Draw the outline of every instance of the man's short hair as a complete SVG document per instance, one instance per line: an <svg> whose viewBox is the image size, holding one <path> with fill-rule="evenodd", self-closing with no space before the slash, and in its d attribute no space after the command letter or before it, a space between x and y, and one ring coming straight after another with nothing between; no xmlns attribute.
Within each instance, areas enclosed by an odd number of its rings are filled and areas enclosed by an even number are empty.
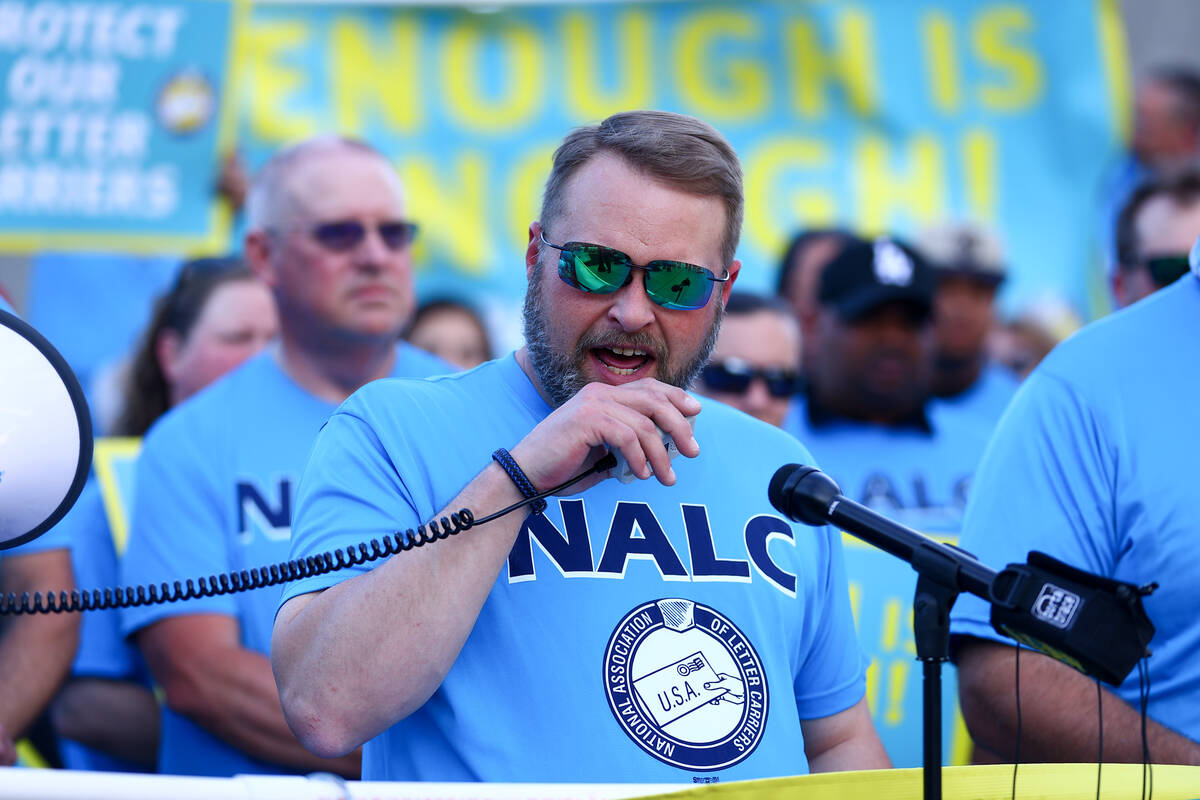
<svg viewBox="0 0 1200 800"><path fill-rule="evenodd" d="M1200 201L1200 169L1192 167L1166 176L1152 178L1140 185L1129 197L1119 214L1116 226L1116 246L1117 268L1125 270L1133 269L1141 262L1143 243L1139 239L1137 231L1137 221L1143 208L1152 199L1159 196L1167 196L1176 207L1187 207Z"/></svg>
<svg viewBox="0 0 1200 800"><path fill-rule="evenodd" d="M287 147L273 155L254 176L247 196L246 209L246 224L249 231L263 230L274 225L281 225L280 215L290 174L303 159L319 154L340 151L356 152L375 157L390 166L391 162L378 150L364 141L353 138L329 135L311 138Z"/></svg>
<svg viewBox="0 0 1200 800"><path fill-rule="evenodd" d="M549 225L563 213L563 196L567 182L586 163L599 153L612 153L664 184L695 195L720 197L725 204L726 218L721 247L722 266L727 267L732 263L740 235L743 215L742 171L736 153L720 133L707 123L692 117L665 111L630 111L611 116L597 125L575 128L555 151L552 168L545 187L540 218L543 226Z"/></svg>

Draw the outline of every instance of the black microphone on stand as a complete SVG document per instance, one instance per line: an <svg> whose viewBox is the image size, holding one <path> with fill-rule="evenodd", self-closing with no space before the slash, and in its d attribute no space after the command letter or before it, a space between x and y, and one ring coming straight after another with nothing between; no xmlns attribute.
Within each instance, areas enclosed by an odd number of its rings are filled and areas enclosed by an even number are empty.
<svg viewBox="0 0 1200 800"><path fill-rule="evenodd" d="M919 575L914 602L914 634L917 656L923 663L924 765L924 795L927 800L941 797L941 663L949 660L949 612L959 593L967 590L990 604L992 626L998 631L1071 666L1117 686L1145 655L1154 630L1140 599L1154 590L1156 583L1141 587L1088 573L1036 551L1029 552L1027 564L1009 564L1000 572L990 569L964 550L937 542L844 497L836 483L815 467L789 463L775 472L767 492L772 505L790 519L815 526L831 524L909 563Z"/></svg>
<svg viewBox="0 0 1200 800"><path fill-rule="evenodd" d="M991 624L999 632L1112 685L1119 685L1147 652L1154 630L1140 599L1158 588L1156 583L1140 586L1099 576L1064 563L1038 551L1030 551L1027 563L1011 563L998 572L984 565L964 550L937 542L843 496L836 482L815 467L789 463L775 472L767 492L772 505L790 519L812 525L831 524L911 564L915 570L952 589L977 595L991 605Z"/></svg>
<svg viewBox="0 0 1200 800"><path fill-rule="evenodd" d="M874 546L910 563L919 572L935 571L942 582L959 591L967 591L991 601L989 590L998 572L984 566L966 551L935 541L843 496L840 489L832 479L815 467L789 463L777 470L770 483L768 491L769 500L776 509L792 520L815 526L831 523Z"/></svg>

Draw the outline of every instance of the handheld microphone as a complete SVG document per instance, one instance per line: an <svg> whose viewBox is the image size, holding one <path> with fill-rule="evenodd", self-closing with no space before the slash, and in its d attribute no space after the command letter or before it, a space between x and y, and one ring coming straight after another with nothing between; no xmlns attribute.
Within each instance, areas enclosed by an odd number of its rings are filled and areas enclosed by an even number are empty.
<svg viewBox="0 0 1200 800"><path fill-rule="evenodd" d="M815 467L789 464L778 469L770 482L768 494L771 504L790 519L815 526L829 523L911 564L916 571L953 590L969 592L990 603L992 627L999 633L1017 640L1079 670L1115 686L1120 684L1141 658L1149 654L1147 647L1155 631L1140 599L1154 590L1156 583L1142 587L1089 573L1032 550L1026 564L1010 563L1000 573L990 569L964 550L934 541L843 496L835 482Z"/></svg>

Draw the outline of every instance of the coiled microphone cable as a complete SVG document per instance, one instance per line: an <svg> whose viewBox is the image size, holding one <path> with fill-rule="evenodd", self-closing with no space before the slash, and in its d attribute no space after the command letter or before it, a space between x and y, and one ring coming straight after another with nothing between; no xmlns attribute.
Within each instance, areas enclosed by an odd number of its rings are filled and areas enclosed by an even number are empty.
<svg viewBox="0 0 1200 800"><path fill-rule="evenodd" d="M616 467L617 459L609 452L590 468L561 484L478 519L467 507L412 529L313 556L255 568L168 583L86 590L58 591L16 594L11 592L0 598L0 616L11 615L65 613L135 607L176 602L254 590L330 573L385 558L445 539L491 521L564 490L590 476Z"/></svg>

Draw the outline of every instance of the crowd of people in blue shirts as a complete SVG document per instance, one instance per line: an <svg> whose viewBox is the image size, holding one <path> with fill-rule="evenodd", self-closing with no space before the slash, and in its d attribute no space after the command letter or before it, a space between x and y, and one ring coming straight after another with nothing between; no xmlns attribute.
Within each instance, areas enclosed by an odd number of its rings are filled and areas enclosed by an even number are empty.
<svg viewBox="0 0 1200 800"><path fill-rule="evenodd" d="M538 505L426 549L271 589L107 612L7 619L0 651L0 765L18 761L17 739L30 734L52 762L71 768L204 775L328 772L365 779L688 782L914 765L914 745L865 702L872 645L854 628L856 567L835 531L804 533L764 508L769 470L789 460L818 463L849 497L923 533L955 541L995 568L1039 549L1093 573L1161 588L1145 602L1155 626L1147 736L1154 761L1200 764L1200 629L1189 612L1195 503L1184 465L1200 427L1190 404L1200 373L1189 368L1200 275L1188 254L1200 231L1200 177L1141 151L1142 183L1127 193L1115 222L1114 298L1127 308L1073 335L1024 378L994 356L995 300L1008 266L997 235L980 225L951 220L905 239L824 228L798 234L782 258L774 298L734 289L741 200L737 157L707 124L675 115L635 111L571 133L560 148L526 255L525 348L493 360L486 327L469 305L438 298L416 312L410 245L419 233L389 161L361 141L319 137L280 152L255 176L246 199L243 256L190 261L175 269L121 375L108 434L141 439L127 536L116 534L96 479L51 532L0 557L2 591L160 583L284 562L417 527L469 501L477 517L565 481L611 448L627 456L635 481L593 478ZM1092 680L1043 655L1021 654L1021 698L1011 690L1015 648L992 629L983 602L961 597L952 617L958 691L976 762L1011 761L1018 749L1024 760L1095 761L1100 734ZM1137 679L1103 695L1103 760L1142 760ZM1175 72L1150 83L1185 96ZM663 431L675 438L676 459L657 443Z"/></svg>

